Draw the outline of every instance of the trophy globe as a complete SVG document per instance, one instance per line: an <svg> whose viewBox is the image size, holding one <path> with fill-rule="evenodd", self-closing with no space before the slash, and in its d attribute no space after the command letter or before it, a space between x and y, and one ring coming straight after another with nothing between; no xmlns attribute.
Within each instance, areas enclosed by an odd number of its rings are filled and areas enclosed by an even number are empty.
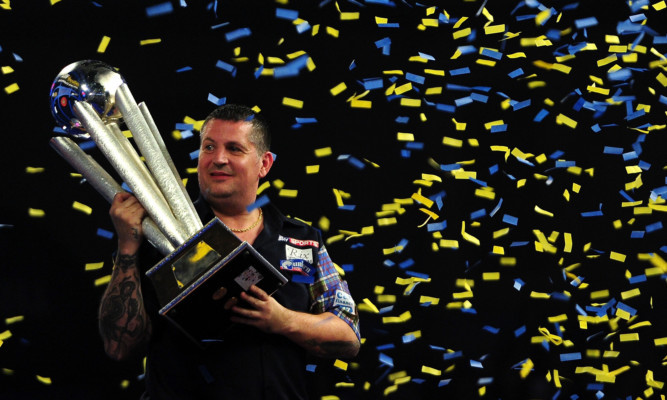
<svg viewBox="0 0 667 400"><path fill-rule="evenodd" d="M83 60L71 64L62 69L55 79L51 87L50 94L51 112L57 123L65 132L65 134L76 139L88 139L89 135L75 114L73 109L75 102L80 101L89 103L102 120L106 123L117 121L123 116L116 106L115 99L116 90L125 82L122 76L111 66L101 61L93 60Z"/></svg>

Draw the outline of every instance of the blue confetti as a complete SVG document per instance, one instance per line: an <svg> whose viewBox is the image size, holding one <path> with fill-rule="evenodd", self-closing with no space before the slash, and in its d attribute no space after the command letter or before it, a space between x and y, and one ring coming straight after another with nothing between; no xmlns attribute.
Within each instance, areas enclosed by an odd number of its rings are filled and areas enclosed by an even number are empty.
<svg viewBox="0 0 667 400"><path fill-rule="evenodd" d="M114 234L113 232L100 228L99 227L96 234L101 237L106 239L110 239L113 238Z"/></svg>
<svg viewBox="0 0 667 400"><path fill-rule="evenodd" d="M149 17L154 17L167 14L173 12L173 6L171 2L165 2L152 6L146 7L146 15Z"/></svg>
<svg viewBox="0 0 667 400"><path fill-rule="evenodd" d="M406 72L406 80L419 84L424 84L425 80L425 77L419 75L413 74L408 72L407 74Z"/></svg>
<svg viewBox="0 0 667 400"><path fill-rule="evenodd" d="M223 70L229 72L234 78L236 75L236 67L221 60L217 60L216 67Z"/></svg>
<svg viewBox="0 0 667 400"><path fill-rule="evenodd" d="M521 69L523 68L517 68L517 69L509 73L508 76L511 78L515 78L523 75L524 73L525 72Z"/></svg>
<svg viewBox="0 0 667 400"><path fill-rule="evenodd" d="M241 38L250 36L252 31L248 28L240 28L233 31L229 32L225 34L225 38L227 42L231 42Z"/></svg>
<svg viewBox="0 0 667 400"><path fill-rule="evenodd" d="M275 14L276 18L292 21L297 19L299 14L298 11L278 7L276 8L276 12Z"/></svg>
<svg viewBox="0 0 667 400"><path fill-rule="evenodd" d="M647 225L645 228L645 229L647 233L651 233L663 229L663 226L662 222L659 221L652 224Z"/></svg>
<svg viewBox="0 0 667 400"><path fill-rule="evenodd" d="M575 20L575 25L578 29L582 29L597 25L598 23L597 19L594 17L590 17L586 18L580 19Z"/></svg>
<svg viewBox="0 0 667 400"><path fill-rule="evenodd" d="M582 356L580 352L575 352L571 353L566 353L560 354L560 361L568 361L581 360Z"/></svg>
<svg viewBox="0 0 667 400"><path fill-rule="evenodd" d="M464 68L453 69L455 70L450 70L449 72L451 76L456 76L460 75L469 74L470 72L470 68L468 67L462 67Z"/></svg>

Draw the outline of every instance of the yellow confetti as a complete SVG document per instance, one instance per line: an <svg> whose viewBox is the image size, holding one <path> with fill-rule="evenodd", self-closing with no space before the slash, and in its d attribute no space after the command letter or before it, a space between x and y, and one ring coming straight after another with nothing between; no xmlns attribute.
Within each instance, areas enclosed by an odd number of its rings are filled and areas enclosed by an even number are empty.
<svg viewBox="0 0 667 400"><path fill-rule="evenodd" d="M50 377L45 377L38 375L36 375L36 379L41 383L45 385L51 385L52 383L52 381Z"/></svg>
<svg viewBox="0 0 667 400"><path fill-rule="evenodd" d="M271 185L268 181L264 181L258 188L257 193L258 195L262 193L264 190L268 189Z"/></svg>
<svg viewBox="0 0 667 400"><path fill-rule="evenodd" d="M354 99L350 101L350 106L353 108L358 108L371 109L372 107L372 102L368 100L362 100Z"/></svg>
<svg viewBox="0 0 667 400"><path fill-rule="evenodd" d="M626 256L626 255L612 251L610 253L610 259L621 262L625 262Z"/></svg>
<svg viewBox="0 0 667 400"><path fill-rule="evenodd" d="M434 368L423 365L421 370L422 372L423 373L435 376L441 376L442 373L441 370L436 369Z"/></svg>
<svg viewBox="0 0 667 400"><path fill-rule="evenodd" d="M573 129L575 129L577 125L577 122L561 113L556 117L556 123L559 125L565 125Z"/></svg>
<svg viewBox="0 0 667 400"><path fill-rule="evenodd" d="M532 370L534 365L531 359L529 357L522 365L520 373L521 378L524 379L530 374Z"/></svg>
<svg viewBox="0 0 667 400"><path fill-rule="evenodd" d="M490 130L495 126L505 125L503 120L495 120L497 121L486 122L484 126L486 130Z"/></svg>
<svg viewBox="0 0 667 400"><path fill-rule="evenodd" d="M554 215L553 213L542 209L539 206L535 205L533 210L539 214L544 215L549 217L553 217Z"/></svg>
<svg viewBox="0 0 667 400"><path fill-rule="evenodd" d="M410 197L413 199L424 205L428 208L432 206L434 202L431 200L425 197L419 193L412 193L414 194Z"/></svg>
<svg viewBox="0 0 667 400"><path fill-rule="evenodd" d="M5 331L0 333L0 340L7 340L11 338L12 336L12 332L9 330L5 330Z"/></svg>
<svg viewBox="0 0 667 400"><path fill-rule="evenodd" d="M6 325L10 325L16 323L24 321L24 316L22 315L18 315L20 316L10 317L9 317L5 319L5 323Z"/></svg>
<svg viewBox="0 0 667 400"><path fill-rule="evenodd" d="M347 370L348 366L348 363L338 359L336 359L334 363L334 367L335 367L342 370Z"/></svg>
<svg viewBox="0 0 667 400"><path fill-rule="evenodd" d="M371 311L375 313L379 313L379 309L367 298L363 298L363 303L369 307Z"/></svg>
<svg viewBox="0 0 667 400"><path fill-rule="evenodd" d="M475 237L465 232L465 221L462 221L461 235L465 240L478 246L480 245L480 240Z"/></svg>
<svg viewBox="0 0 667 400"><path fill-rule="evenodd" d="M640 295L641 293L639 288L635 288L627 291L621 292L621 296L623 300L624 300L635 297Z"/></svg>
<svg viewBox="0 0 667 400"><path fill-rule="evenodd" d="M40 218L45 216L45 214L44 210L38 209L29 208L28 211L28 215L31 217L36 218Z"/></svg>
<svg viewBox="0 0 667 400"><path fill-rule="evenodd" d="M410 107L420 107L421 105L421 99L414 99L402 97L400 100L400 104L401 106Z"/></svg>
<svg viewBox="0 0 667 400"><path fill-rule="evenodd" d="M500 24L502 25L493 25L485 26L484 28L486 36L487 35L495 34L500 33L504 33L506 29L504 24Z"/></svg>
<svg viewBox="0 0 667 400"><path fill-rule="evenodd" d="M336 96L348 88L344 82L342 82L340 83L331 89L330 88L330 93L334 96Z"/></svg>
<svg viewBox="0 0 667 400"><path fill-rule="evenodd" d="M445 72L444 70L428 69L424 69L424 73L427 74L437 76L445 76Z"/></svg>
<svg viewBox="0 0 667 400"><path fill-rule="evenodd" d="M621 334L619 337L620 341L623 342L635 341L639 341L639 334L637 333L628 333L626 334Z"/></svg>
<svg viewBox="0 0 667 400"><path fill-rule="evenodd" d="M103 53L105 52L110 41L110 37L106 36L103 36L97 50L98 53Z"/></svg>
<svg viewBox="0 0 667 400"><path fill-rule="evenodd" d="M564 248L564 252L569 253L572 251L572 237L571 233L565 232L564 235L565 244Z"/></svg>
<svg viewBox="0 0 667 400"><path fill-rule="evenodd" d="M602 289L604 290L595 291L590 293L590 298L593 300L597 300L607 298L609 297L609 290L607 289Z"/></svg>
<svg viewBox="0 0 667 400"><path fill-rule="evenodd" d="M402 323L407 321L411 319L411 315L410 311L407 311L398 316L388 317L383 317L382 322L386 324L393 323Z"/></svg>
<svg viewBox="0 0 667 400"><path fill-rule="evenodd" d="M318 224L319 228L324 231L328 231L330 227L330 222L328 218L324 216L323 216L319 219Z"/></svg>
<svg viewBox="0 0 667 400"><path fill-rule="evenodd" d="M453 32L453 37L454 39L458 39L463 38L468 36L472 33L471 28L467 28L463 29Z"/></svg>
<svg viewBox="0 0 667 400"><path fill-rule="evenodd" d="M90 215L92 212L92 208L86 205L76 201L74 201L72 206L74 210L80 211L88 215Z"/></svg>
<svg viewBox="0 0 667 400"><path fill-rule="evenodd" d="M12 83L14 84L9 85L4 88L4 90L8 95L13 93L19 90L19 87L17 83Z"/></svg>
<svg viewBox="0 0 667 400"><path fill-rule="evenodd" d="M438 305L440 300L439 298L427 296L421 296L419 301L421 305L422 304L429 303L432 305Z"/></svg>
<svg viewBox="0 0 667 400"><path fill-rule="evenodd" d="M327 26L326 29L326 33L331 36L337 38L339 37L339 31L336 29L332 27Z"/></svg>
<svg viewBox="0 0 667 400"><path fill-rule="evenodd" d="M103 268L104 262L98 262L96 263L87 263L85 266L85 271L89 271L98 270L102 268Z"/></svg>
<svg viewBox="0 0 667 400"><path fill-rule="evenodd" d="M400 95L412 90L412 84L413 83L409 82L405 84L397 87L396 88L394 91L394 92L396 95Z"/></svg>
<svg viewBox="0 0 667 400"><path fill-rule="evenodd" d="M283 97L282 104L286 106L299 109L303 108L303 101L300 100L287 97Z"/></svg>
<svg viewBox="0 0 667 400"><path fill-rule="evenodd" d="M667 76L665 76L661 71L656 78L656 79L663 87L667 87Z"/></svg>
<svg viewBox="0 0 667 400"><path fill-rule="evenodd" d="M435 220L439 219L439 215L427 209L423 208L419 208L419 210L425 213L431 218L434 220Z"/></svg>
<svg viewBox="0 0 667 400"><path fill-rule="evenodd" d="M292 198L296 198L298 193L298 190L294 189L295 190L289 189L281 189L279 193L279 196L282 197Z"/></svg>
<svg viewBox="0 0 667 400"><path fill-rule="evenodd" d="M94 282L94 286L96 286L96 287L105 285L109 283L111 279L111 275L107 275L107 276L102 277L95 280Z"/></svg>
<svg viewBox="0 0 667 400"><path fill-rule="evenodd" d="M498 272L484 272L482 278L485 281L496 281L500 279L500 273Z"/></svg>
<svg viewBox="0 0 667 400"><path fill-rule="evenodd" d="M154 39L149 39L141 40L140 43L141 46L154 44L161 43L162 39L158 38Z"/></svg>
<svg viewBox="0 0 667 400"><path fill-rule="evenodd" d="M459 244L457 240L441 239L439 242L439 246L443 248L459 249Z"/></svg>
<svg viewBox="0 0 667 400"><path fill-rule="evenodd" d="M475 190L475 196L486 199L493 200L495 199L495 194L492 190L488 190L488 188L479 188Z"/></svg>
<svg viewBox="0 0 667 400"><path fill-rule="evenodd" d="M379 226L386 226L393 225L397 224L398 220L394 217L389 217L391 218L381 218L377 220L378 227Z"/></svg>
<svg viewBox="0 0 667 400"><path fill-rule="evenodd" d="M442 144L448 146L460 148L463 144L463 141L461 140L445 136L443 139Z"/></svg>
<svg viewBox="0 0 667 400"><path fill-rule="evenodd" d="M360 15L360 13L358 12L341 12L340 15L340 20L345 21L354 20L358 20Z"/></svg>
<svg viewBox="0 0 667 400"><path fill-rule="evenodd" d="M397 132L397 140L399 141L403 141L410 142L414 141L414 134L410 133L402 132Z"/></svg>
<svg viewBox="0 0 667 400"><path fill-rule="evenodd" d="M551 323L558 323L562 322L567 321L568 318L566 314L560 314L560 315L549 317L548 316L548 321Z"/></svg>
<svg viewBox="0 0 667 400"><path fill-rule="evenodd" d="M42 167L26 167L26 173L31 174L41 173L44 172L45 169Z"/></svg>
<svg viewBox="0 0 667 400"><path fill-rule="evenodd" d="M330 147L327 147L323 148L315 149L314 154L315 152L315 156L319 158L328 156L332 155L332 148Z"/></svg>
<svg viewBox="0 0 667 400"><path fill-rule="evenodd" d="M309 174L317 174L319 171L320 166L318 165L307 165L306 168L306 173Z"/></svg>

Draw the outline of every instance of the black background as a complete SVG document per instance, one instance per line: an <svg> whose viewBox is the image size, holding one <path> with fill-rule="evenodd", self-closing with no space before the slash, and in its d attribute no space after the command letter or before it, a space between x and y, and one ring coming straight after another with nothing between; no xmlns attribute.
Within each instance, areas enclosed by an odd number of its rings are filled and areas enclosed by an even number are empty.
<svg viewBox="0 0 667 400"><path fill-rule="evenodd" d="M0 76L2 88L18 83L19 91L0 94L2 195L0 219L0 317L5 339L0 347L0 398L138 398L143 387L141 358L116 364L105 357L96 329L96 311L103 288L94 282L110 273L114 240L97 235L98 229L112 230L105 202L47 145L55 124L48 110L50 84L61 69L73 61L96 58L117 67L137 99L148 104L192 196L197 193L196 176L185 172L197 164L188 155L197 148L197 137L177 141L171 133L186 117L201 121L215 106L207 100L210 93L231 102L258 106L271 124L277 161L267 179L273 184L264 193L286 213L316 224L325 216L331 223L324 237L336 237L342 231L347 239L327 244L336 264L354 266L345 274L357 304L367 298L383 312L361 311L363 345L360 355L343 370L322 359L311 379L317 396L333 395L342 398L539 398L648 397L651 385L656 394L665 379L665 349L653 340L665 337L665 271L637 283L629 280L653 266L643 254L665 257L665 230L652 224L664 223L664 211L636 216L621 191L648 207L652 190L665 186L664 128L646 131L648 125L665 125L666 90L656 77L665 70L650 66L667 47L653 42L653 35L665 37L664 12L652 7L633 9L621 0L535 3L487 2L493 25L502 24L518 37L503 40L503 34L486 35L482 1L432 2L396 1L390 6L369 2L171 1L172 12L149 17L147 7L163 3L139 1L63 1L53 4L43 0L33 2L11 2L11 10L0 10L0 64L14 70ZM418 190L427 197L443 192L442 205L429 208L448 223L441 237L458 240L459 249L438 248L439 239L420 225L428 218L417 203L405 205L395 224L380 227L376 213L397 199L408 199ZM642 13L647 19L636 63L622 60L600 67L598 62L611 54L606 35L617 35L622 45L631 44L638 35L618 33L618 24ZM317 66L289 78L255 77L259 54L283 59L303 49ZM423 100L419 108L401 106L399 98L385 94L395 76L397 87L408 82L405 75L384 73L397 70L426 77L403 97ZM371 110L350 107L349 98L364 93L363 79L382 78L383 86L362 97L373 102ZM319 32L298 33L293 22L275 17L278 7L293 10ZM614 94L628 96L599 115L584 107L577 110L577 100L604 102ZM489 96L487 101L458 106L453 113L438 110L433 103L452 104L473 92ZM589 366L598 370L627 368L611 383L596 382L596 375L576 369ZM459 162L466 171L476 171L478 182L458 178L436 167ZM396 279L424 273L430 278L406 295ZM454 294L466 291L456 280L468 279L472 287L469 312L463 312ZM504 53L494 67L477 64L482 47ZM607 321L580 327L580 312L593 316L607 303ZM613 64L632 69L632 79L612 82L606 73ZM397 141L397 132L410 132L424 148L402 155L407 143ZM560 326L563 344L531 342L543 328L556 335ZM643 162L642 186L631 191L625 187L638 176L624 168ZM555 59L583 41L596 46L568 60ZM555 253L538 251L536 231L554 239ZM555 14L543 25L524 17L551 7ZM520 40L550 34L551 46L523 46ZM528 153L529 165L490 146L502 146ZM451 21L421 30L422 18L436 18L445 11ZM631 321L616 317L617 301L637 310ZM647 115L627 120L626 99L634 112L639 104L651 106ZM602 80L610 96L588 92L592 75ZM333 188L346 192L352 209L338 209ZM636 159L604 153L605 145L639 153ZM251 36L229 42L224 35L239 28L250 28ZM504 267L493 248L500 245L517 264ZM383 323L383 318L408 312L412 317L401 324ZM537 61L572 66L570 73L542 68ZM505 98L532 103L518 110L501 106ZM507 125L506 131L491 133L484 125L500 119ZM394 303L378 303L377 287L397 297ZM299 191L296 198L280 197L278 183ZM578 122L574 129L555 122L560 112ZM282 105L284 96L304 101L302 110ZM493 201L475 194L482 184L494 189ZM238 67L235 76L216 67L218 59ZM594 16L598 24L579 30L575 21ZM428 187L416 182L426 173L441 178ZM581 172L556 167L556 160L573 161ZM452 32L470 26L475 34L455 40ZM572 273L585 283L577 288L564 270L579 263ZM397 28L379 28L375 16L400 24ZM463 140L461 148L442 145L444 136ZM90 216L71 207L74 200L92 207ZM387 55L374 42L388 37L392 42ZM314 149L332 146L332 156L317 158ZM521 376L521 365L528 359L535 365L526 378ZM474 46L474 53L454 57L458 46ZM342 12L360 12L357 20L341 20L338 6ZM334 97L328 90L344 81L348 89ZM572 233L573 251L565 252L564 232ZM426 63L410 60L421 52L436 58ZM105 52L96 52L104 35L112 38ZM424 95L427 87L445 87L441 95ZM463 237L461 226L481 242L477 246ZM437 297L440 303L424 306L419 296ZM317 118L317 123L294 126L297 118ZM562 361L561 354L581 353L581 360ZM403 240L408 244L400 253L385 253ZM446 70L445 77L426 74L424 68ZM319 174L306 174L306 165L321 165ZM104 262L101 270L85 271L86 264ZM485 272L500 272L500 280L484 280ZM404 335L418 331L422 337L404 343ZM533 119L542 108L550 112L540 123ZM373 235L349 236L373 225ZM638 288L641 295L624 299L622 293ZM44 217L29 217L28 209L44 210ZM621 340L627 333L639 333L639 341ZM410 376L409 382L393 386L395 377ZM439 370L440 377L422 371L422 365ZM607 289L610 295L592 299L591 293ZM461 351L461 357L445 360L444 353ZM467 124L465 131L456 131L453 119ZM362 160L363 168L356 168L345 156ZM519 219L516 226L503 221L505 214ZM582 213L600 210L603 216L585 218ZM234 61L236 47L249 61ZM519 67L525 73L516 79L507 75ZM495 239L494 232L509 227L509 234ZM142 46L139 41L160 38L160 43ZM612 251L626 256L624 263L611 258ZM469 66L469 74L455 75L450 72ZM533 292L551 294L547 300L530 296ZM556 324L548 319L561 314L567 319ZM486 215L475 219L470 214L483 208ZM632 231L645 231L643 238L631 238ZM337 29L338 38L326 33L326 27ZM557 369L562 388L552 379ZM458 27L453 26L460 17L469 18ZM536 213L536 206L554 215Z"/></svg>

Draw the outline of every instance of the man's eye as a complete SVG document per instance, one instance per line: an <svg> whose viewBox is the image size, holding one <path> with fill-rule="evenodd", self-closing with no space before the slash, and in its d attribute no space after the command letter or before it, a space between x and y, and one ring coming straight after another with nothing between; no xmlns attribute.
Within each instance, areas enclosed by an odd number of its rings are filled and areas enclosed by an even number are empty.
<svg viewBox="0 0 667 400"><path fill-rule="evenodd" d="M213 146L209 144L210 145L206 145L202 148L204 149L202 150L209 151L213 150Z"/></svg>

